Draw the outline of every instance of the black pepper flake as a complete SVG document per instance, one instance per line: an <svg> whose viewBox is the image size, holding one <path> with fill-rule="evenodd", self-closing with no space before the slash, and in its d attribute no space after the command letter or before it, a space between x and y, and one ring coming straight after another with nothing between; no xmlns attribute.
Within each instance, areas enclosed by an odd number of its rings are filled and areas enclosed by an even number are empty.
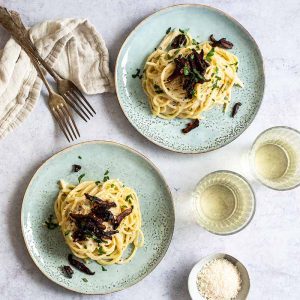
<svg viewBox="0 0 300 300"><path fill-rule="evenodd" d="M239 102L238 102L236 103L235 103L232 110L231 117L234 118L238 111L240 106L243 105Z"/></svg>
<svg viewBox="0 0 300 300"><path fill-rule="evenodd" d="M73 165L72 166L72 171L75 172L79 172L77 171L81 170L81 166L76 164L75 164Z"/></svg>

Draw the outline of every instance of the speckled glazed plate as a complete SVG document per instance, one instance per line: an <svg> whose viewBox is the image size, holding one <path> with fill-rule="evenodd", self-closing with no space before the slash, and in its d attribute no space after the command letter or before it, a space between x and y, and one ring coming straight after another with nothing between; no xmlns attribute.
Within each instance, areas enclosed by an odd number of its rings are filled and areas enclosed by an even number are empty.
<svg viewBox="0 0 300 300"><path fill-rule="evenodd" d="M116 65L115 76L117 94L121 106L128 119L137 130L152 142L170 150L186 153L197 153L209 151L219 148L229 143L239 136L252 122L260 106L264 91L264 72L262 56L256 43L246 29L230 16L219 10L211 7L200 5L177 5L158 11L141 22L132 32L125 41L119 53ZM189 28L189 33L199 41L207 40L212 32L217 38L225 37L235 44L231 51L239 57L239 76L245 85L244 89L234 87L232 101L228 111L224 114L220 108L215 108L203 114L204 119L198 128L185 135L181 131L189 121L180 119L166 120L152 117L146 96L142 88L140 80L131 76L135 73L137 68L143 69L144 64L147 57L159 43L164 36L166 31L170 27L175 28ZM242 106L234 119L229 116L235 102L241 102Z"/></svg>
<svg viewBox="0 0 300 300"><path fill-rule="evenodd" d="M38 267L49 279L66 288L77 292L91 294L106 294L127 288L141 280L153 270L165 255L172 237L174 226L174 210L172 198L169 188L158 170L149 160L139 153L125 146L111 142L94 141L79 144L68 148L60 152L49 159L41 166L31 180L24 197L21 216L22 229L26 245L32 258ZM62 276L60 266L68 264L67 256L70 252L59 229L50 230L42 224L53 211L53 207L58 191L57 181L62 178L69 182L76 183L80 174L85 174L85 180L97 180L103 178L103 174L107 168L110 172L110 177L119 179L129 186L135 189L140 201L143 222L142 227L145 237L145 244L143 248L139 249L131 262L125 265L115 265L106 267L107 271L102 271L101 266L93 262L89 264L90 269L96 272L94 276L90 276L75 270L72 280ZM83 167L79 173L71 173L72 164L79 164ZM82 278L88 279L86 283Z"/></svg>

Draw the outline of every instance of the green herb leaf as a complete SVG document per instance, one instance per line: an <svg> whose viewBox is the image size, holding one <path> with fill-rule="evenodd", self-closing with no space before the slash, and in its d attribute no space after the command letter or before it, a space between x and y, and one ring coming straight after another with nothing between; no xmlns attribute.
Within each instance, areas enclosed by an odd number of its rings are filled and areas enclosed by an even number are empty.
<svg viewBox="0 0 300 300"><path fill-rule="evenodd" d="M127 206L126 205L122 205L121 208L122 209L127 208Z"/></svg>
<svg viewBox="0 0 300 300"><path fill-rule="evenodd" d="M88 279L87 278L83 278L81 279L85 282L88 282Z"/></svg>
<svg viewBox="0 0 300 300"><path fill-rule="evenodd" d="M132 195L131 194L126 196L125 201L130 203L131 204L132 203L131 198L132 200Z"/></svg>
<svg viewBox="0 0 300 300"><path fill-rule="evenodd" d="M196 76L197 77L202 80L205 80L205 77L200 74L197 69L193 69L193 72Z"/></svg>
<svg viewBox="0 0 300 300"><path fill-rule="evenodd" d="M92 237L94 241L95 240L97 243L101 244L99 243L105 242L103 241L97 237L93 235Z"/></svg>
<svg viewBox="0 0 300 300"><path fill-rule="evenodd" d="M222 78L218 76L216 76L214 77L218 80L221 80Z"/></svg>
<svg viewBox="0 0 300 300"><path fill-rule="evenodd" d="M140 76L140 71L141 71L138 67L136 70L136 74L132 74L132 78L135 78Z"/></svg>
<svg viewBox="0 0 300 300"><path fill-rule="evenodd" d="M212 87L212 91L213 90L216 88L218 88L217 82L215 82Z"/></svg>
<svg viewBox="0 0 300 300"><path fill-rule="evenodd" d="M103 249L101 245L98 249L98 254L101 255L102 255L106 253Z"/></svg>
<svg viewBox="0 0 300 300"><path fill-rule="evenodd" d="M189 68L186 66L185 65L183 71L185 76L188 76L190 72L189 73Z"/></svg>
<svg viewBox="0 0 300 300"><path fill-rule="evenodd" d="M101 266L102 270L102 271L106 271L108 270L103 267L105 266Z"/></svg>
<svg viewBox="0 0 300 300"><path fill-rule="evenodd" d="M81 174L78 178L78 182L80 183L82 179L85 175L86 174Z"/></svg>
<svg viewBox="0 0 300 300"><path fill-rule="evenodd" d="M102 182L100 181L95 181L95 184L98 185Z"/></svg>
<svg viewBox="0 0 300 300"><path fill-rule="evenodd" d="M170 33L172 28L170 27L169 27L166 32L166 34L169 34Z"/></svg>
<svg viewBox="0 0 300 300"><path fill-rule="evenodd" d="M198 43L195 39L192 39L192 44L195 45L199 45L199 41Z"/></svg>
<svg viewBox="0 0 300 300"><path fill-rule="evenodd" d="M65 231L64 235L66 236L69 235L70 231L71 230L66 230L68 231Z"/></svg>
<svg viewBox="0 0 300 300"><path fill-rule="evenodd" d="M180 51L180 49L178 49L174 52L174 56L176 56Z"/></svg>
<svg viewBox="0 0 300 300"><path fill-rule="evenodd" d="M109 170L106 170L106 172L104 174L103 182L105 182L109 180L111 178L107 175L109 174Z"/></svg>
<svg viewBox="0 0 300 300"><path fill-rule="evenodd" d="M219 70L218 66L216 66L214 72L217 74Z"/></svg>
<svg viewBox="0 0 300 300"><path fill-rule="evenodd" d="M59 226L58 223L54 222L54 218L52 214L50 214L48 218L45 222L44 224L46 225L49 230L52 230L58 227Z"/></svg>
<svg viewBox="0 0 300 300"><path fill-rule="evenodd" d="M215 51L213 47L207 54L205 59L210 62L213 55L214 55L214 51Z"/></svg>
<svg viewBox="0 0 300 300"><path fill-rule="evenodd" d="M82 157L80 156L78 156L78 159L82 159Z"/></svg>
<svg viewBox="0 0 300 300"><path fill-rule="evenodd" d="M185 29L179 29L179 33L180 32L184 34L186 34L189 30L189 28Z"/></svg>

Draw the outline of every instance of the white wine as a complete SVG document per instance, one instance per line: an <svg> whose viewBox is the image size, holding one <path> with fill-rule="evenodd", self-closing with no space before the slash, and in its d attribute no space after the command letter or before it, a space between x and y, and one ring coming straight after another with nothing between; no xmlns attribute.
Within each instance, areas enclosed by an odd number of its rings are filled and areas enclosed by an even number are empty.
<svg viewBox="0 0 300 300"><path fill-rule="evenodd" d="M268 179L277 179L283 176L286 172L288 168L289 164L289 158L288 154L284 148L280 146L273 144L267 144L260 146L257 150L255 154L255 167L259 175Z"/></svg>
<svg viewBox="0 0 300 300"><path fill-rule="evenodd" d="M236 197L233 191L229 188L224 185L217 184L210 186L204 190L200 199L200 203L202 210L203 214L208 218L212 220L224 220L230 217L234 211L236 206Z"/></svg>
<svg viewBox="0 0 300 300"><path fill-rule="evenodd" d="M236 232L246 226L249 222L254 214L255 198L251 188L244 178L234 172L228 171L218 171L207 175L199 182L193 194L193 198L196 218L198 223L208 231L219 234L230 234Z"/></svg>
<svg viewBox="0 0 300 300"><path fill-rule="evenodd" d="M297 186L300 182L300 134L296 130L285 127L274 127L267 130L258 136L252 147L250 154L250 161L255 177L267 186L279 190L286 190Z"/></svg>

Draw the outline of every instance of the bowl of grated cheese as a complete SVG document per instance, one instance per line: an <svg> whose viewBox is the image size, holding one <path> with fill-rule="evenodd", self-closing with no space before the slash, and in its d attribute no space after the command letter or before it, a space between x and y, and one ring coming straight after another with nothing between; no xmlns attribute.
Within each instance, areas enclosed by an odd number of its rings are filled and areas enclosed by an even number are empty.
<svg viewBox="0 0 300 300"><path fill-rule="evenodd" d="M246 300L250 287L250 279L247 270L243 264L235 258L227 254L221 253L216 253L208 256L200 260L193 268L190 273L188 280L188 287L190 295L193 300L228 300L232 299L239 300Z"/></svg>

